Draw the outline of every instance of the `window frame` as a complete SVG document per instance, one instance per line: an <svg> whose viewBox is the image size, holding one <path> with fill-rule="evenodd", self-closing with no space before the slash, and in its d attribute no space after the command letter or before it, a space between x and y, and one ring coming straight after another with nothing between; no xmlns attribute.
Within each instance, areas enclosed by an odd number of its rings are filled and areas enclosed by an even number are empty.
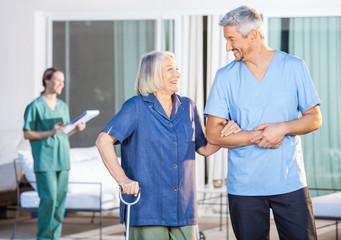
<svg viewBox="0 0 341 240"><path fill-rule="evenodd" d="M318 8L320 9L312 8L301 9L289 8L273 8L271 9L261 9L257 12L262 15L263 22L264 26L264 29L263 29L265 37L266 43L268 43L268 29L269 19L272 18L283 18L304 17L333 17L331 16L340 17L341 15L341 9L339 8Z"/></svg>
<svg viewBox="0 0 341 240"><path fill-rule="evenodd" d="M35 56L34 60L35 64L34 75L34 94L38 96L41 91L41 73L53 64L53 22L60 21L104 21L127 20L155 20L155 36L156 50L161 50L162 36L162 20L174 20L174 51L177 56L180 56L181 45L181 19L179 15L162 14L155 12L108 12L39 12L38 10L35 14Z"/></svg>

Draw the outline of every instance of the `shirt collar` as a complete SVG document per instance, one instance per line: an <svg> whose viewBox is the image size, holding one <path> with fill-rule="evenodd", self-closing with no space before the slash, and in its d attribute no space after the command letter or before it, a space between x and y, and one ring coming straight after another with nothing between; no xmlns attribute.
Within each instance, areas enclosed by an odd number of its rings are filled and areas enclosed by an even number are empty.
<svg viewBox="0 0 341 240"><path fill-rule="evenodd" d="M149 103L150 107L151 107L162 116L168 120L174 121L174 120L180 116L184 109L182 105L182 103L180 97L176 94L175 93L172 95L173 99L173 109L172 114L170 120L169 118L165 112L161 105L153 93L152 93L147 96L142 96L143 101L147 103Z"/></svg>

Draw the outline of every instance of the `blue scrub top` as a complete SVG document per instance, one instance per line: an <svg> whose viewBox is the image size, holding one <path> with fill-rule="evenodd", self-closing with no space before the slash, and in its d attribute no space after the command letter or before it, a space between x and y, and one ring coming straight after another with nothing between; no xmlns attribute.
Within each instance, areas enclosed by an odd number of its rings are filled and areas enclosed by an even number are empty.
<svg viewBox="0 0 341 240"><path fill-rule="evenodd" d="M242 61L233 61L228 65L218 70L204 111L205 116L210 115L233 120L240 126L243 131L252 131L258 126L265 123L277 123L298 119L299 112L303 113L313 107L321 104L306 66L302 60L280 51L276 51L265 75L260 83ZM253 145L228 150L228 180L227 189L230 194L249 196L271 195L287 193L301 188L307 185L304 167L300 136L286 136L281 145L278 149L266 149Z"/></svg>
<svg viewBox="0 0 341 240"><path fill-rule="evenodd" d="M171 118L168 117L153 93L148 96L135 96L126 101L120 110L105 127L102 131L116 138L121 145L121 164L127 176L131 179L139 182L141 189L141 200L131 208L130 222L132 226L151 225L180 226L196 224L196 181L195 150L207 144L203 131L200 119L194 102L188 98L173 94L174 105ZM125 206L121 203L120 215L123 224ZM130 195L124 198L128 201L133 201L134 197Z"/></svg>

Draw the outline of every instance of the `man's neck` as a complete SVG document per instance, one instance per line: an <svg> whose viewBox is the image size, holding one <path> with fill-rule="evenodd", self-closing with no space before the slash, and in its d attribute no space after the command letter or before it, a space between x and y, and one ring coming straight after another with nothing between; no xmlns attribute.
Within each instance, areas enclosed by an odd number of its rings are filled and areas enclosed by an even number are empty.
<svg viewBox="0 0 341 240"><path fill-rule="evenodd" d="M248 66L252 65L254 67L261 67L265 65L269 65L272 59L275 52L276 51L270 48L264 43L262 43L255 47L253 51L249 53L248 57L244 61L244 63Z"/></svg>
<svg viewBox="0 0 341 240"><path fill-rule="evenodd" d="M261 82L263 79L274 56L275 52L275 50L273 50L268 47L264 44L262 44L258 47L254 48L252 52L249 53L247 59L243 61L245 64L259 82Z"/></svg>

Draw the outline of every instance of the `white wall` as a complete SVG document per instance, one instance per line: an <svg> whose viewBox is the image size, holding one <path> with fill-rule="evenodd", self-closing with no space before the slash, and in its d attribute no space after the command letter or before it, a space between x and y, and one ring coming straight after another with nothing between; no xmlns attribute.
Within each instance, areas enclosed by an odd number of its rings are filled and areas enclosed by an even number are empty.
<svg viewBox="0 0 341 240"><path fill-rule="evenodd" d="M0 81L0 129L8 130L21 128L22 122L22 117L25 104L34 97L32 90L33 64L34 51L33 46L34 40L33 25L34 27L33 14L34 11L33 6L29 5L29 1L0 1L0 8Z"/></svg>
<svg viewBox="0 0 341 240"><path fill-rule="evenodd" d="M38 96L41 83L41 76L46 64L46 54L44 51L38 52L36 50L35 35L40 39L46 37L40 33L41 26L37 29L35 21L41 14L59 12L102 12L106 13L111 12L112 14L125 12L130 13L136 12L146 14L150 12L164 14L195 14L217 12L225 12L240 5L248 5L254 8L260 12L265 11L271 13L272 11L279 12L303 12L305 16L311 12L330 15L330 11L340 12L341 6L341 0L335 0L314 1L310 0L289 0L283 1L277 0L260 0L256 1L252 0L239 1L217 0L105 0L0 0L0 95L0 130L18 130L22 128L23 122L23 111L28 103ZM35 76L35 72L40 72L40 76ZM37 44L45 42L45 39Z"/></svg>

